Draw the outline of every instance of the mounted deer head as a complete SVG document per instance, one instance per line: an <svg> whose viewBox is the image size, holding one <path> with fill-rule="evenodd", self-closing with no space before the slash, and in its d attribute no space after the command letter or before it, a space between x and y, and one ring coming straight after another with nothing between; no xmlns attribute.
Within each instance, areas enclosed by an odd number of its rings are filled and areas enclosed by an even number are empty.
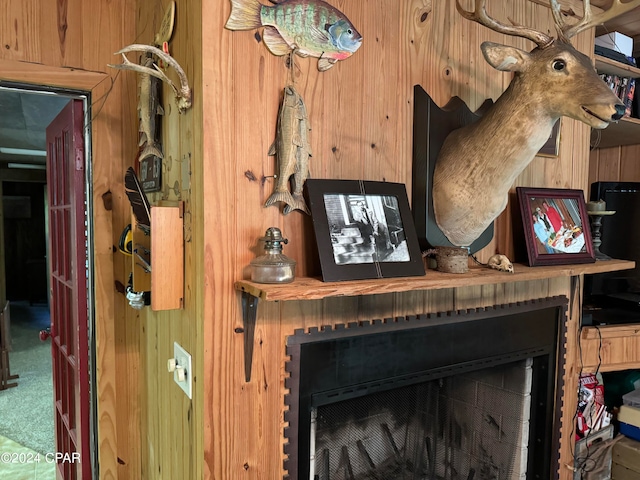
<svg viewBox="0 0 640 480"><path fill-rule="evenodd" d="M593 128L601 129L624 116L625 106L598 76L589 57L577 51L570 43L570 39L578 33L611 19L640 5L640 0L634 0L624 4L619 0L614 0L611 9L593 16L589 0L584 0L584 15L577 23L570 25L564 21L558 0L550 0L551 9L557 31L557 38L520 25L503 25L488 15L485 8L485 0L475 0L475 12L465 11L456 0L457 11L463 16L500 33L526 38L536 43L537 47L530 52L490 42L483 42L481 49L487 62L497 70L514 72L514 77L507 89L479 121L454 131L448 135L439 154L435 167L432 192L435 219L440 229L454 246L470 246L506 207L510 188L518 175L523 171L549 137L554 124L563 115L586 123Z"/></svg>

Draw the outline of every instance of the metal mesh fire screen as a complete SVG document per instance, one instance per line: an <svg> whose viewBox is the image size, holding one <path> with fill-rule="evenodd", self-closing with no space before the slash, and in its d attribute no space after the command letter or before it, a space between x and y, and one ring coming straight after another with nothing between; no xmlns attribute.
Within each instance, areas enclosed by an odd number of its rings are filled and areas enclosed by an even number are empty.
<svg viewBox="0 0 640 480"><path fill-rule="evenodd" d="M321 480L381 480L398 479L405 480L474 479L517 480L526 479L532 376L532 360L524 360L509 364L390 390L319 407L312 411L311 443L315 458L311 462L310 478Z"/></svg>
<svg viewBox="0 0 640 480"><path fill-rule="evenodd" d="M567 301L565 297L553 297L514 304L347 324L296 332L287 339L286 387L285 404L285 478L303 480L524 480L557 478L559 451L559 423L563 370L558 361L564 353Z"/></svg>

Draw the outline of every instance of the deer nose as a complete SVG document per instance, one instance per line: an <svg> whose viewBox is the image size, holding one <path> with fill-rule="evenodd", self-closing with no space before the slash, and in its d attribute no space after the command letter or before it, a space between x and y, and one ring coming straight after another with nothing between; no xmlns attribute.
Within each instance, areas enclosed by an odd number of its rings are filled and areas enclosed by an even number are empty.
<svg viewBox="0 0 640 480"><path fill-rule="evenodd" d="M616 113L612 116L612 120L616 121L622 118L625 113L626 109L625 105L620 104L616 104L615 107Z"/></svg>

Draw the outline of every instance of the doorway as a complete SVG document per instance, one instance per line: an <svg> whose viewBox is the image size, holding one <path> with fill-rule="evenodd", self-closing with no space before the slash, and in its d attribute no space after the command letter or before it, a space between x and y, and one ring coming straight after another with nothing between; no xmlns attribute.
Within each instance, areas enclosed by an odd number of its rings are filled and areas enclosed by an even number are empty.
<svg viewBox="0 0 640 480"><path fill-rule="evenodd" d="M50 273L50 261L55 258L48 249L49 240L50 208L48 190L56 186L47 185L46 167L47 163L47 126L71 103L83 105L86 112L87 95L73 92L38 89L25 85L4 86L0 87L0 105L4 112L0 125L0 168L1 194L4 214L3 229L4 250L1 274L5 278L0 284L7 293L0 291L0 300L8 300L12 312L11 317L15 351L9 354L19 360L11 363L12 373L20 375L17 388L0 392L0 403L5 393L20 397L11 401L11 412L25 411L23 418L35 420L35 428L18 415L10 415L15 420L6 425L0 417L0 434L44 456L68 451L68 445L62 445L60 433L54 434L54 420L56 408L68 401L65 397L73 388L61 388L52 371L52 341L46 334L52 311ZM88 281L87 289L90 298L92 290L90 213L91 209L89 155L85 153L80 188L83 194L81 215L88 242L83 241L82 260L77 262L79 277ZM93 384L93 318L91 311L92 300L86 297L82 303L88 331L89 377ZM61 478L80 478L75 469L65 468ZM20 362L25 349L33 367L27 367ZM90 152L88 135L82 134L86 152ZM35 381L40 387L31 393L28 387ZM92 465L96 463L86 455L82 461ZM92 435L87 435L81 442L91 444ZM85 403L95 405L94 399L87 399ZM84 121L80 132L87 132L86 126ZM91 446L91 456L95 457L95 447ZM60 348L53 348L54 355L59 354ZM73 384L73 374L66 377ZM54 408L54 396L58 401Z"/></svg>

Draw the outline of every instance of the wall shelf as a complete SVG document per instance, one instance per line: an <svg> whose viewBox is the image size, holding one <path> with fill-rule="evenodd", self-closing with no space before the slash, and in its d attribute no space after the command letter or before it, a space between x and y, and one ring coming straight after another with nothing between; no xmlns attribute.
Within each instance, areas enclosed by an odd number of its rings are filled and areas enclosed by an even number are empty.
<svg viewBox="0 0 640 480"><path fill-rule="evenodd" d="M461 274L443 273L430 269L425 276L335 282L326 282L314 277L300 277L287 284L262 284L245 280L236 282L235 289L266 301L315 300L331 297L371 295L421 290L431 290L544 279L585 274L603 273L634 268L636 262L624 260L609 260L583 264L530 267L520 264L514 264L515 273L511 274L481 267L471 267L467 273Z"/></svg>
<svg viewBox="0 0 640 480"><path fill-rule="evenodd" d="M616 259L585 264L530 267L520 264L514 264L515 274L508 273L481 267L471 267L467 273L461 274L444 273L429 269L425 276L333 282L326 282L314 277L297 277L292 283L278 284L262 284L246 280L236 281L235 288L242 293L242 304L245 362L245 381L250 382L255 328L259 300L272 301L318 300L335 297L372 295L425 290L433 290L546 279L561 277L570 277L586 274L596 274L635 268L635 262Z"/></svg>
<svg viewBox="0 0 640 480"><path fill-rule="evenodd" d="M623 77L640 78L640 68L635 67L621 63L603 56L595 55L595 64L596 68L599 73L605 73L613 75L617 75Z"/></svg>
<svg viewBox="0 0 640 480"><path fill-rule="evenodd" d="M602 130L592 130L591 141L594 148L606 148L625 145L630 145L640 143L640 119L625 117L616 123L612 123L606 128ZM640 68L630 66L602 56L595 55L595 65L598 73L603 73L625 77L640 78Z"/></svg>
<svg viewBox="0 0 640 480"><path fill-rule="evenodd" d="M583 371L593 371L597 370L605 372L619 371L630 369L640 369L640 323L634 324L607 325L601 326L587 326L582 328L580 338L582 355L581 360Z"/></svg>
<svg viewBox="0 0 640 480"><path fill-rule="evenodd" d="M625 117L616 123L611 123L608 127L603 130L592 130L592 143L595 148L605 148L619 146L636 144L640 143L640 119ZM596 140L600 134L600 141Z"/></svg>

